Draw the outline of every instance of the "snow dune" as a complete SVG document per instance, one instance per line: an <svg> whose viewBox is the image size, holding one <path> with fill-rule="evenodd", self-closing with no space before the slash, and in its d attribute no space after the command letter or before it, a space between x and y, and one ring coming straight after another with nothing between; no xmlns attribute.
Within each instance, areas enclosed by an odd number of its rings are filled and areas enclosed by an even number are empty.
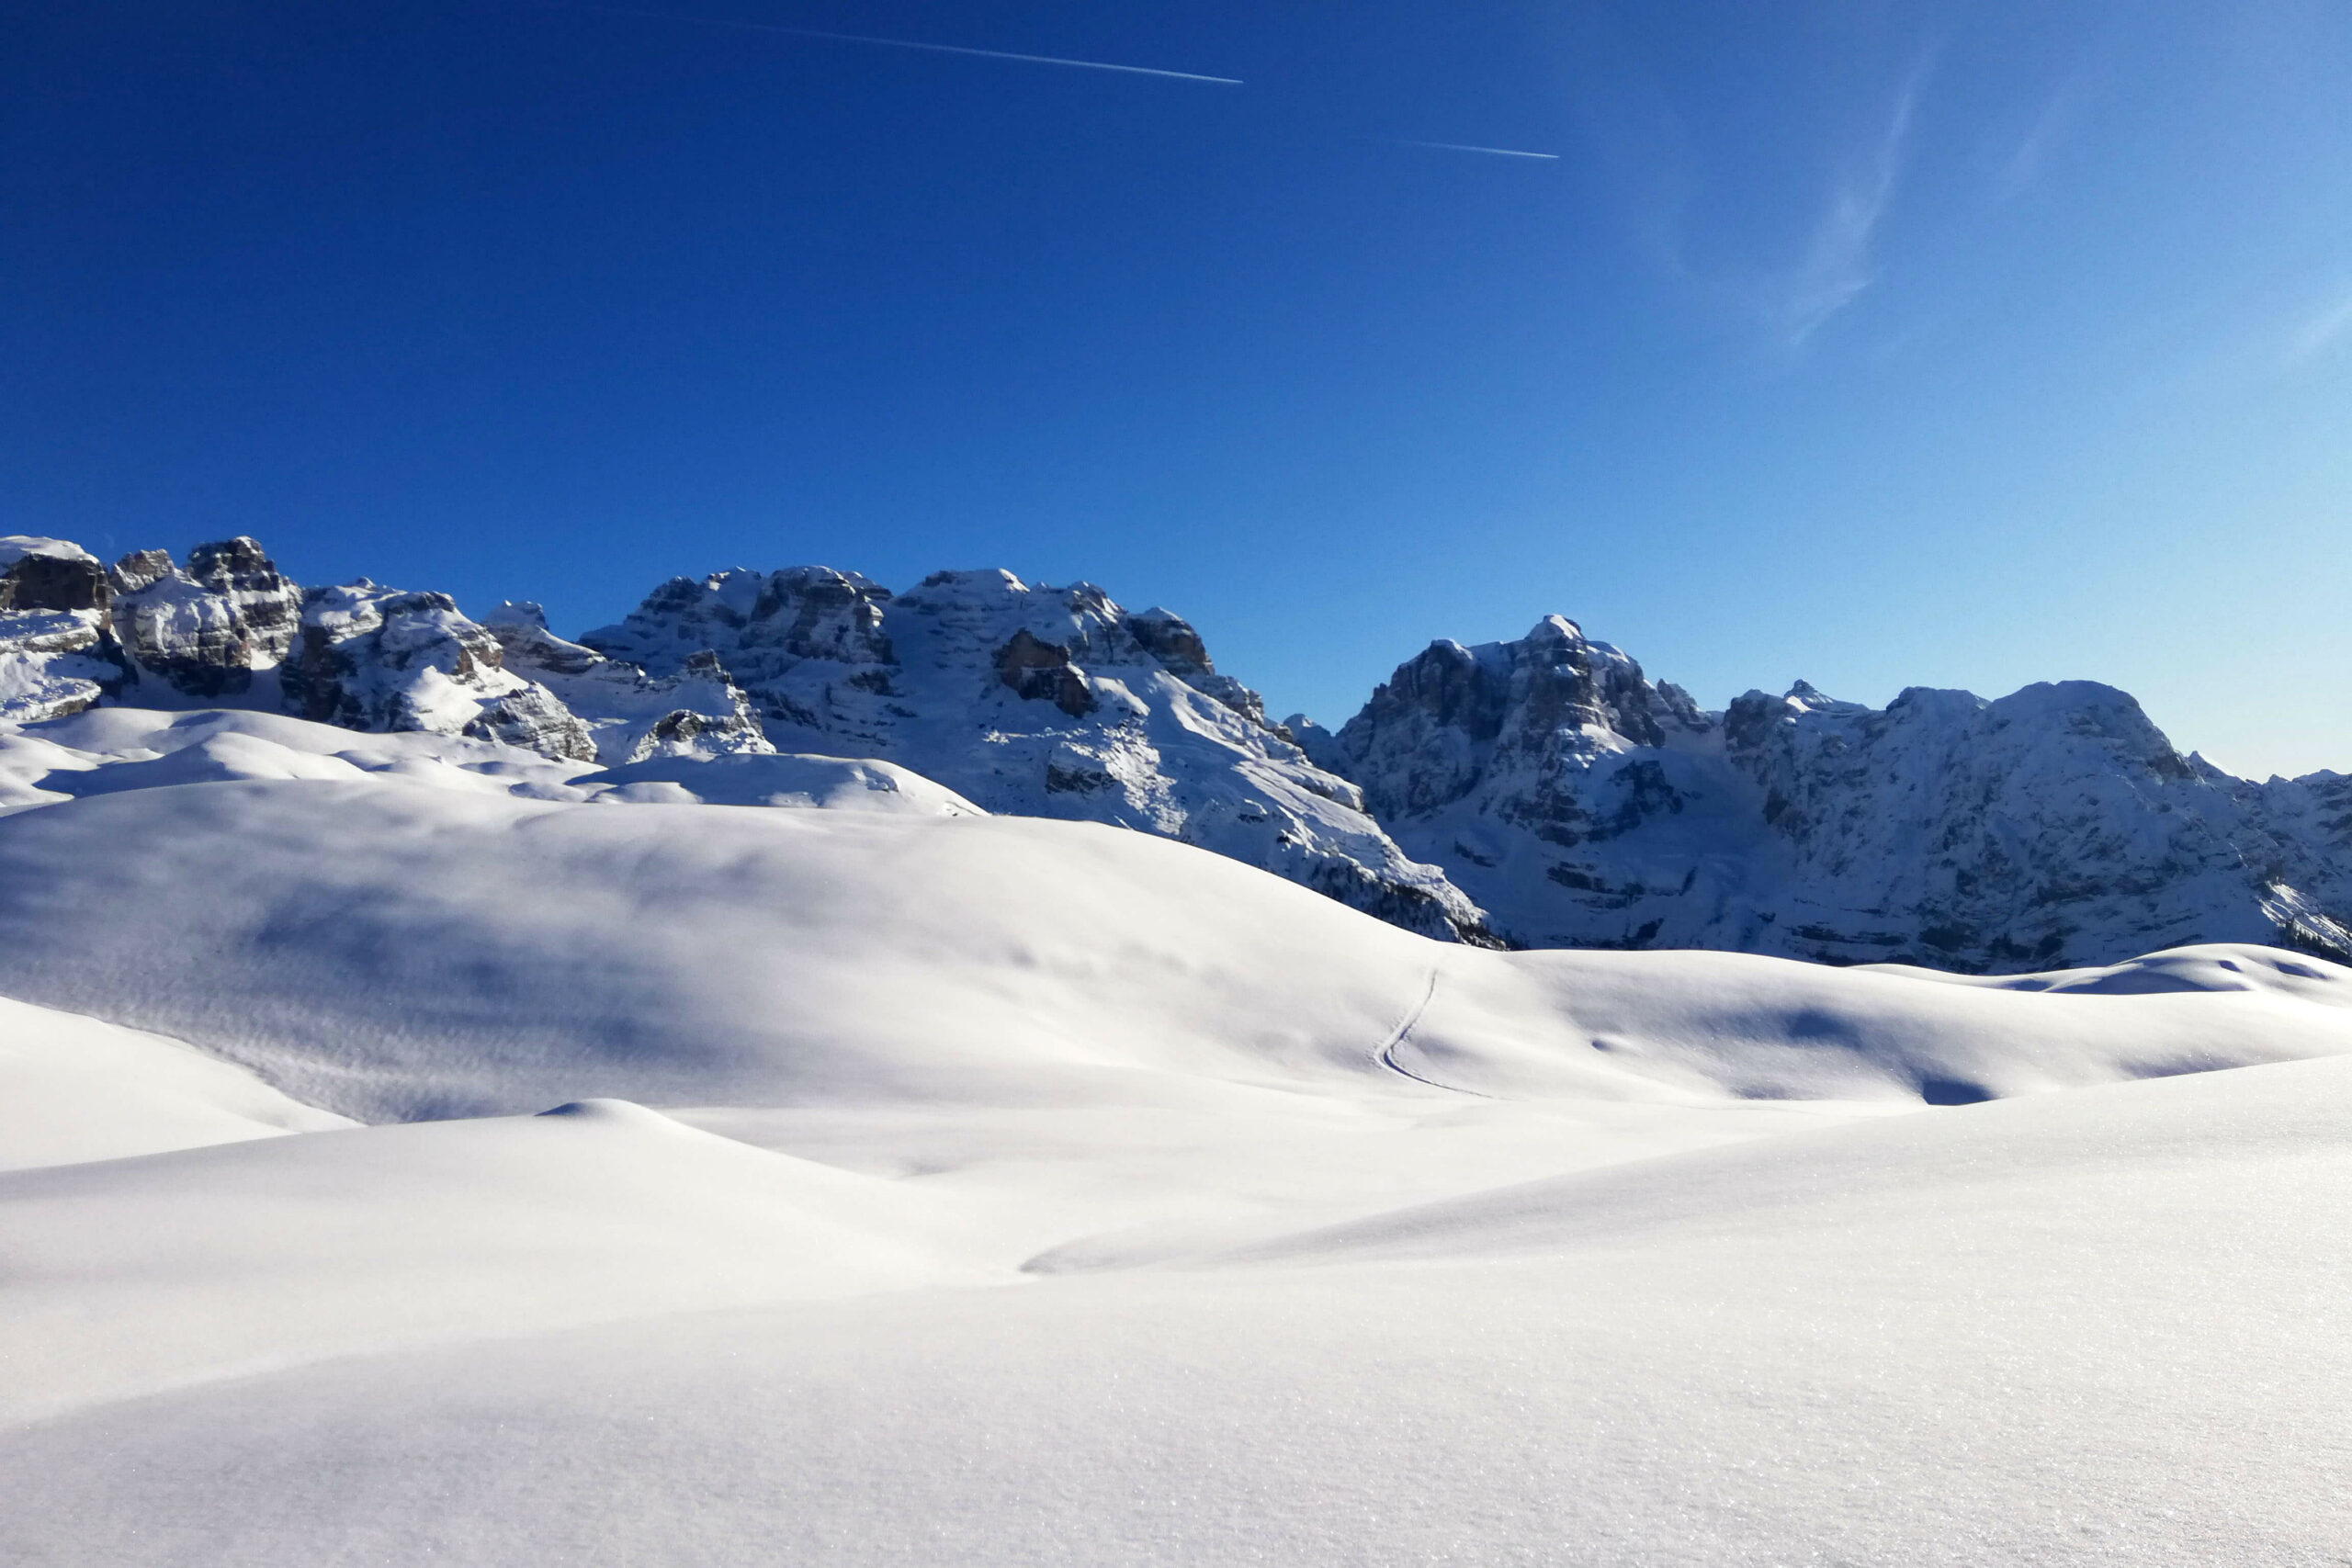
<svg viewBox="0 0 2352 1568"><path fill-rule="evenodd" d="M429 1122L23 1171L0 1185L0 1253L10 1260L9 1288L0 1294L0 1336L12 1348L0 1420L285 1365L442 1339L981 1278L989 1271L946 1244L955 1207L881 1181L698 1132L626 1101L587 1100L529 1118Z"/></svg>
<svg viewBox="0 0 2352 1568"><path fill-rule="evenodd" d="M0 1523L13 1562L1100 1563L2329 1563L2352 1534L2341 1408L2352 1387L2352 1339L2341 1330L2339 1216L2352 1201L2352 1063L2324 1061L2091 1089L1747 1144L1423 1209L1182 1265L677 1316L343 1359L103 1405L0 1434L0 1472L43 1504Z"/></svg>
<svg viewBox="0 0 2352 1568"><path fill-rule="evenodd" d="M420 756L359 777L267 777L96 791L85 781L217 757L243 735L220 734L159 757L49 777L83 796L0 818L0 993L190 1041L253 1068L299 1100L366 1121L521 1112L590 1095L665 1104L1186 1102L1210 1085L1400 1090L1434 1096L1642 1100L1963 1099L2338 1052L2352 1044L2346 972L2312 962L2306 981L2262 961L2199 972L2229 987L2138 996L1946 985L1899 971L1843 971L1763 957L1707 953L1492 953L1422 940L1248 867L1152 837L1090 824L899 811L616 806L550 777L514 778ZM750 757L656 765L730 780L793 759Z"/></svg>
<svg viewBox="0 0 2352 1568"><path fill-rule="evenodd" d="M249 1072L175 1040L109 1025L97 1020L0 998L0 1171L125 1156L348 1125L346 1119L296 1101Z"/></svg>

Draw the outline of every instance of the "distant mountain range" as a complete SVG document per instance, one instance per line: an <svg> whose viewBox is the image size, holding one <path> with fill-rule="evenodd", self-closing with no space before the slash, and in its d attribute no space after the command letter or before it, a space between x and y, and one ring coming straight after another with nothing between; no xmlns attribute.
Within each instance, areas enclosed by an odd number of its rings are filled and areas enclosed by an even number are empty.
<svg viewBox="0 0 2352 1568"><path fill-rule="evenodd" d="M925 776L989 812L1101 821L1183 840L1287 877L1411 931L1488 945L1724 948L1841 963L1901 961L1964 971L2015 972L2097 964L2197 942L2273 942L2352 960L2352 777L2332 773L2253 784L2177 752L2126 693L2085 682L2034 685L1998 700L1915 687L1882 710L1830 700L1803 682L1781 697L1753 691L1717 714L1556 615L1515 642L1434 645L1408 660L1339 729L1268 718L1257 694L1216 668L1194 628L1167 610L1125 611L1096 587L1028 585L1006 571L942 572L899 594L858 575L813 567L673 579L620 624L564 640L526 604L469 619L447 596L358 583L305 589L284 578L252 538L127 556L109 568L72 543L0 538L0 721L30 726L95 706L258 708L368 732L423 731L495 741L589 768L772 751L880 760Z"/></svg>

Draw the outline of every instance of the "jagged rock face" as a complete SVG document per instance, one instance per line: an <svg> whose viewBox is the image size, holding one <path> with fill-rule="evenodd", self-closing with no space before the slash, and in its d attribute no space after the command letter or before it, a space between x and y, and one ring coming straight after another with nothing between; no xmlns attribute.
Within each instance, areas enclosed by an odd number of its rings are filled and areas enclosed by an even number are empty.
<svg viewBox="0 0 2352 1568"><path fill-rule="evenodd" d="M280 575L254 539L243 536L193 548L186 570L177 569L164 550L144 550L122 557L110 574L114 603L114 626L136 681L155 681L185 697L213 701L254 692L257 673L272 671L287 657L298 629L302 594L300 586Z"/></svg>
<svg viewBox="0 0 2352 1568"><path fill-rule="evenodd" d="M1442 640L1400 668L1336 738L1352 776L1363 782L1374 815L1402 818L1432 814L1489 784L1504 785L1485 795L1486 808L1556 842L1571 844L1607 830L1589 812L1592 770L1630 749L1665 747L1668 734L1702 733L1708 724L1678 688L1650 684L1634 662L1611 645L1589 642L1571 621L1550 615L1521 640L1470 648Z"/></svg>
<svg viewBox="0 0 2352 1568"><path fill-rule="evenodd" d="M1838 962L1899 960L1997 972L2092 963L2188 942L2283 940L2336 951L2352 888L2334 881L2352 840L2352 796L2324 779L2249 786L2178 755L2127 694L2082 682L2034 687L1993 703L1964 693L1909 690L1883 711L1830 700L1802 682L1783 698L1750 692L1718 718L1555 616L1520 642L1465 649L1442 642L1408 663L1337 736L1311 739L1352 777L1407 852L1443 865L1510 937L1536 945L1722 947Z"/></svg>
<svg viewBox="0 0 2352 1568"><path fill-rule="evenodd" d="M1257 694L1215 671L1196 632L1165 610L1129 615L1095 586L1035 587L1004 571L941 572L899 596L865 578L818 567L764 573L739 570L664 584L622 624L585 635L582 642L612 659L637 662L656 677L683 671L689 658L707 649L761 713L769 739L785 751L885 758L936 780L990 811L1103 821L1181 839L1281 874L1396 922L1439 937L1484 937L1481 913L1440 873L1409 861L1365 813L1357 789L1315 766L1283 731L1266 725Z"/></svg>
<svg viewBox="0 0 2352 1568"><path fill-rule="evenodd" d="M0 721L28 722L68 715L90 707L120 684L125 675L107 633L111 589L97 559L71 543L36 536L0 536Z"/></svg>
<svg viewBox="0 0 2352 1568"><path fill-rule="evenodd" d="M487 630L461 615L447 594L390 591L362 580L351 585L311 589L303 596L299 645L282 675L288 711L311 720L367 731L415 730L501 741L555 757L588 761L597 754L587 728L546 687L504 671L502 644Z"/></svg>
<svg viewBox="0 0 2352 1568"><path fill-rule="evenodd" d="M509 604L492 613L483 625L503 649L506 669L546 686L586 726L596 760L609 768L662 758L775 753L750 701L707 649L688 655L673 673L657 676L550 634L537 604Z"/></svg>
<svg viewBox="0 0 2352 1568"><path fill-rule="evenodd" d="M1532 945L1648 945L1671 940L1665 930L1679 913L1688 928L1690 894L1705 897L1728 838L1723 775L1712 723L1679 688L1651 682L1622 650L1585 638L1574 623L1552 615L1520 640L1469 648L1440 641L1404 666L1336 736L1317 740L1364 788L1370 807L1412 854L1442 865L1480 902L1503 934Z"/></svg>

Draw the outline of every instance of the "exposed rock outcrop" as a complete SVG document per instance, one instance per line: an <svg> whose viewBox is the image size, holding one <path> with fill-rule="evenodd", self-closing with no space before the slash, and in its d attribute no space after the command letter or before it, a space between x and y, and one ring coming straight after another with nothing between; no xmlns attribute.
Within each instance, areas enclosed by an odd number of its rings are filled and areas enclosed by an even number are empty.
<svg viewBox="0 0 2352 1568"><path fill-rule="evenodd" d="M94 705L121 683L126 675L109 633L111 588L98 561L76 545L40 536L0 536L0 721L28 722L68 715Z"/></svg>
<svg viewBox="0 0 2352 1568"><path fill-rule="evenodd" d="M545 687L503 670L503 649L489 631L461 615L450 598L435 592L402 592L362 580L348 585L311 589L303 597L299 644L282 671L286 703L298 716L362 731L417 730L501 741L551 756L588 761L596 755L587 727Z"/></svg>
<svg viewBox="0 0 2352 1568"><path fill-rule="evenodd" d="M287 657L299 627L302 592L300 587L280 575L255 540L243 536L194 547L186 570L175 567L168 552L156 548L126 554L111 570L114 629L135 681L143 688L160 684L181 698L217 701L246 694ZM142 689L141 700L154 702L159 694Z"/></svg>

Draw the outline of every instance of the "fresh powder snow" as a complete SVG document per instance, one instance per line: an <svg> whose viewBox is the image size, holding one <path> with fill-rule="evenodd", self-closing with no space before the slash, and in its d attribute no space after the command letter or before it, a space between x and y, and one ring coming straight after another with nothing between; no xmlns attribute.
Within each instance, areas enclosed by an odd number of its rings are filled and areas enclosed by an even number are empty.
<svg viewBox="0 0 2352 1568"><path fill-rule="evenodd" d="M0 1551L11 1563L2324 1563L2352 1534L2339 1473L2352 1346L2335 1326L2352 1074L2352 968L2265 944L2205 943L2092 966L1990 976L1716 952L1498 951L1408 931L1244 862L1148 831L1002 812L892 760L661 742L640 715L579 746L529 746L457 720L376 729L239 708L103 705L0 730ZM362 592L350 614L393 626L464 644L433 604L393 611Z"/></svg>

